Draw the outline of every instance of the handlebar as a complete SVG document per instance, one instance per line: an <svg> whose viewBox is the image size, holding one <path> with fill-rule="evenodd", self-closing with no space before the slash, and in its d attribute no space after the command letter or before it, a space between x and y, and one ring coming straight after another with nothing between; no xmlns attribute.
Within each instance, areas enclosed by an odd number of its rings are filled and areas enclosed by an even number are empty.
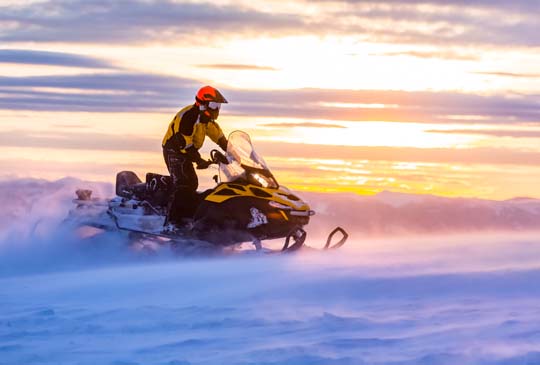
<svg viewBox="0 0 540 365"><path fill-rule="evenodd" d="M229 162L228 160L223 153L218 150L214 149L210 151L210 160L215 164L223 163L224 164L229 164Z"/></svg>

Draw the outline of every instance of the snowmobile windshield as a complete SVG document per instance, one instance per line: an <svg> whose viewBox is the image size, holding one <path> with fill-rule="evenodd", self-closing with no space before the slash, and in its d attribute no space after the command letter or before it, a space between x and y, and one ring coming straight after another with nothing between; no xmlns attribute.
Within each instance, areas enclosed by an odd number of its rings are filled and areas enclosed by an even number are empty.
<svg viewBox="0 0 540 365"><path fill-rule="evenodd" d="M270 172L268 166L262 157L256 153L249 137L247 133L240 131L234 131L229 135L226 156L230 163L228 164L220 164L220 169L221 181L230 182L243 178L257 185L265 187L278 188L277 183Z"/></svg>

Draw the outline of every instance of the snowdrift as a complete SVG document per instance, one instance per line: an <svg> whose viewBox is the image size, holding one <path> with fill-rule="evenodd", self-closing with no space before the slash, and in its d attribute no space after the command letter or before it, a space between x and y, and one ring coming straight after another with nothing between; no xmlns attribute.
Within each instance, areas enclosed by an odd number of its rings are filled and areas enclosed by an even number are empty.
<svg viewBox="0 0 540 365"><path fill-rule="evenodd" d="M109 235L86 245L58 226L69 208L74 189L90 186L104 196L112 194L111 185L64 179L56 182L21 180L0 182L0 196L3 206L0 235L0 364L104 364L119 365L254 364L329 365L336 364L413 365L478 364L507 365L540 363L540 322L538 315L540 268L540 242L537 234L528 233L538 212L538 201L527 199L499 202L394 195L386 193L374 197L304 194L319 212L310 226L312 238L338 222L356 234L342 251L266 257L236 256L207 258L179 257L167 254L143 255L126 250L120 237ZM410 212L411 208L432 207L432 214L445 221L423 231L415 228L416 220L398 215ZM480 221L479 212L507 217L498 224L472 224L477 234L449 235L445 232L464 232L472 226L449 218L469 212L471 220ZM388 211L394 210L395 215L367 214L373 205ZM396 232L431 232L423 237L397 237ZM390 235L374 238L391 224Z"/></svg>

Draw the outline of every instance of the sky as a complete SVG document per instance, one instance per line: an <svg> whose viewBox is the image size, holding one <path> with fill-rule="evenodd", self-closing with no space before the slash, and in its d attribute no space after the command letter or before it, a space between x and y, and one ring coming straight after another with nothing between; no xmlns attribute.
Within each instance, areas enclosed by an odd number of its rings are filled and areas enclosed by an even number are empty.
<svg viewBox="0 0 540 365"><path fill-rule="evenodd" d="M0 0L0 178L25 177L56 179L66 176L113 182L116 171L130 169L142 175L149 170L166 174L160 144L169 122L179 109L192 103L197 89L206 84L214 85L228 100L218 120L226 134L238 129L247 131L280 183L296 190L373 194L384 191L503 200L518 197L540 197L540 1L471 0L293 1L270 0L263 2L215 0L211 2L174 0L105 1L69 0L44 1ZM211 180L212 171L199 173L203 185ZM208 140L203 153L214 147Z"/></svg>

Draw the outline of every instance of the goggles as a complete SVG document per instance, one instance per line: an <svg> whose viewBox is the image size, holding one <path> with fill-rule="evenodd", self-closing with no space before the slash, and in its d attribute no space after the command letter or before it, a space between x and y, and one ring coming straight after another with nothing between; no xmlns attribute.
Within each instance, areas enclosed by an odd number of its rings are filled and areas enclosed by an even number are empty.
<svg viewBox="0 0 540 365"><path fill-rule="evenodd" d="M209 102L207 106L210 109L215 110L219 110L221 105L221 103L215 102L211 101L213 102Z"/></svg>

